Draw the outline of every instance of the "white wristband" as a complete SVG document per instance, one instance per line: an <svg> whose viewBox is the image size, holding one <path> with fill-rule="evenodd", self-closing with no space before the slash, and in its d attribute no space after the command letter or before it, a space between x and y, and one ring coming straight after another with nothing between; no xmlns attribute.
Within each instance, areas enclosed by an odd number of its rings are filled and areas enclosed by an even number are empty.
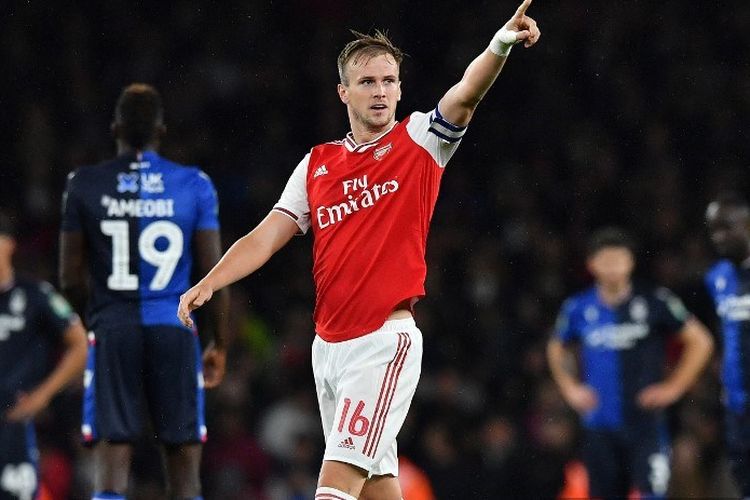
<svg viewBox="0 0 750 500"><path fill-rule="evenodd" d="M507 57L515 43L517 43L516 32L503 27L495 33L489 45L489 50L499 56Z"/></svg>

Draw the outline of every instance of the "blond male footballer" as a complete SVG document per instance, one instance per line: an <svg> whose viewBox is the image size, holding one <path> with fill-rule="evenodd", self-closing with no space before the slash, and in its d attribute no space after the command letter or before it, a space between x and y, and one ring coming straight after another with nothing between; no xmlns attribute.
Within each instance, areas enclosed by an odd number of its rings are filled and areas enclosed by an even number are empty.
<svg viewBox="0 0 750 500"><path fill-rule="evenodd" d="M428 113L414 112L399 123L394 116L401 93L399 71L402 54L382 32L372 36L356 33L357 39L347 44L338 58L339 96L347 108L351 130L344 139L313 147L294 170L277 204L257 227L236 242L204 278L181 297L177 315L185 325L192 326L191 311L207 302L215 291L254 272L297 233L313 229L313 271L316 288L315 322L316 334L312 349L313 368L326 444L315 500L400 499L396 438L406 416L419 379L423 338L412 317L412 307L425 293L425 245L443 170L455 151L480 100L497 78L513 45L522 41L527 48L539 41L540 33L535 21L524 14L532 0L525 0L506 24L495 35L487 48L469 64L462 79L443 96L437 107Z"/></svg>

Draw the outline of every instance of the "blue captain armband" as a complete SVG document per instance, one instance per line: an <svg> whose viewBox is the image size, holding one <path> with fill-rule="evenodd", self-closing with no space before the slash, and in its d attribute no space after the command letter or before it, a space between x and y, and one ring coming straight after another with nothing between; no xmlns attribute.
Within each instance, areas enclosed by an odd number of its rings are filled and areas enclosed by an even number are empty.
<svg viewBox="0 0 750 500"><path fill-rule="evenodd" d="M467 127L465 126L460 127L447 121L440 113L438 108L436 107L434 111L434 115L430 115L430 124L429 131L441 139L447 142L452 143L458 142L462 138L466 131Z"/></svg>

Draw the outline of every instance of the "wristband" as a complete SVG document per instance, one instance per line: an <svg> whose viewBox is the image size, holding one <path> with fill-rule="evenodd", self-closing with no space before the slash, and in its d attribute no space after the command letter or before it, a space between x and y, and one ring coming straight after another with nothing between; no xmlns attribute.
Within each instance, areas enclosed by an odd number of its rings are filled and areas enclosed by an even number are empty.
<svg viewBox="0 0 750 500"><path fill-rule="evenodd" d="M510 52L512 47L517 43L516 32L503 27L495 33L489 45L489 50L499 56L507 57Z"/></svg>

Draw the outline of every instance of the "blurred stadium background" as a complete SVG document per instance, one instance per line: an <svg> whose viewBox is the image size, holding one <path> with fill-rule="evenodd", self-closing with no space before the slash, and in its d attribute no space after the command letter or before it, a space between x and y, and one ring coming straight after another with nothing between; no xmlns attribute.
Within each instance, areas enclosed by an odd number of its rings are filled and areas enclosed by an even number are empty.
<svg viewBox="0 0 750 500"><path fill-rule="evenodd" d="M446 174L429 242L428 297L417 306L418 321L425 335L424 377L400 439L400 452L428 476L436 499L458 498L469 484L476 498L553 498L562 490L566 466L570 478L578 435L576 418L563 404L547 373L543 345L563 296L588 283L581 256L588 231L603 224L619 224L633 231L641 242L639 277L671 287L711 326L710 306L701 289L701 276L711 260L701 215L709 197L723 187L747 188L750 94L750 3L734 0L723 2L535 2L529 13L539 21L544 37L534 50L515 49L499 81L485 99ZM336 57L352 29L385 28L409 55L402 68L404 96L397 119L411 111L430 109L517 6L514 1L438 2L385 0L367 3L341 0L132 2L123 0L42 2L31 0L0 5L1 204L19 219L22 230L17 266L28 274L55 282L60 198L66 174L76 166L96 162L115 153L109 130L115 99L124 85L137 80L155 84L165 99L168 134L162 150L168 158L203 167L218 187L224 238L228 244L260 221L277 199L291 171L311 145L343 136L349 130L345 112L336 95ZM208 397L209 440L204 453L204 483L206 499L304 499L313 492L322 445L309 361L313 288L310 273L310 238L299 238L284 249L258 275L233 287L231 356L226 381ZM675 440L672 495L709 494L726 487L716 362L697 387L670 413ZM78 445L79 395L73 390L38 418L46 483L55 498L87 498L91 479L90 456ZM159 459L152 444L145 439L134 466L135 498L159 498Z"/></svg>

